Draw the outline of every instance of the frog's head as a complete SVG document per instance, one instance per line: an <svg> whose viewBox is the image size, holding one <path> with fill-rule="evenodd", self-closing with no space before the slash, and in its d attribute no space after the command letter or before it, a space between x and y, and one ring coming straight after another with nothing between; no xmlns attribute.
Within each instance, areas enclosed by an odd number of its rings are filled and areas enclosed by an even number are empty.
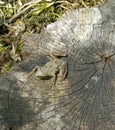
<svg viewBox="0 0 115 130"><path fill-rule="evenodd" d="M45 71L44 67L39 67L36 72L35 75L41 79L49 79L51 77L53 76L50 76L47 72L47 68Z"/></svg>

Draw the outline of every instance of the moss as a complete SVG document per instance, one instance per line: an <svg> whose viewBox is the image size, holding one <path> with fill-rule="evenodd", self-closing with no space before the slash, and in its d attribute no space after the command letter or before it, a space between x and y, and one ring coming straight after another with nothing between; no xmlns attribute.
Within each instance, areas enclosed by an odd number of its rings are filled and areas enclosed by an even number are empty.
<svg viewBox="0 0 115 130"><path fill-rule="evenodd" d="M36 6L35 7L30 13L26 14L26 17L25 15L24 20L25 24L26 22L27 30L30 31L34 29L38 26L42 24L44 25L42 27L47 25L48 24L56 21L65 11L66 10L62 7L64 6L59 6L62 4L52 4L51 7L49 3L48 5L45 1L45 3L41 3L40 5Z"/></svg>
<svg viewBox="0 0 115 130"><path fill-rule="evenodd" d="M6 64L5 62L1 70L1 74L3 74L9 71L11 67L11 62L7 62Z"/></svg>
<svg viewBox="0 0 115 130"><path fill-rule="evenodd" d="M80 7L90 7L95 6L104 2L106 0L78 0Z"/></svg>
<svg viewBox="0 0 115 130"><path fill-rule="evenodd" d="M23 47L23 41L20 41L17 46L16 50L16 54L17 53L21 54Z"/></svg>
<svg viewBox="0 0 115 130"><path fill-rule="evenodd" d="M0 43L0 54L5 51L10 47L7 46L5 47L2 43L1 41Z"/></svg>

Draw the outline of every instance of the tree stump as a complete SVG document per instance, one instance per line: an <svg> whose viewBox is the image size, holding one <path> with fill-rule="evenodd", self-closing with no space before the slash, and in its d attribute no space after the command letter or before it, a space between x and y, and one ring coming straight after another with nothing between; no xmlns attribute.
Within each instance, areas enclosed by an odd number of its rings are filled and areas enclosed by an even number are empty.
<svg viewBox="0 0 115 130"><path fill-rule="evenodd" d="M28 52L29 56L27 60L14 66L11 71L7 74L0 78L0 127L3 129L8 128L12 128L15 130L114 130L115 128L115 83L115 33L114 29L115 23L114 10L115 4L114 0L108 0L106 3L96 7L86 9L72 10L63 15L58 21L49 25L39 34L25 34L22 39L24 40L24 51ZM56 81L56 86L54 87L51 86L51 79L43 80L40 79L33 74L32 76L28 77L29 72L37 65L42 66L49 61L48 57L46 56L49 52L55 54L67 54L67 57L61 58L68 63L68 73L65 80L61 82Z"/></svg>

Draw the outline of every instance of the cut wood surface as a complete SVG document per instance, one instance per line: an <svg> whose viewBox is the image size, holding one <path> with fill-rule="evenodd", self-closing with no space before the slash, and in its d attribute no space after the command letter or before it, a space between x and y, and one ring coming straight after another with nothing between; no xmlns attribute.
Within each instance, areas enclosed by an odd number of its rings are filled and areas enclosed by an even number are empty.
<svg viewBox="0 0 115 130"><path fill-rule="evenodd" d="M24 52L30 53L27 59L22 63L16 64L9 73L5 75L0 78L0 129L4 129L10 127L14 128L14 130L114 130L115 128L115 69L115 32L114 28L115 24L115 15L114 17L115 1L113 0L108 0L107 3L101 5L97 7L75 10L71 10L66 13L56 22L49 25L39 34L25 34L22 38L24 41ZM51 85L51 78L47 79L41 79L37 77L33 73L29 78L28 75L36 65L42 66L51 60L47 55L50 53L60 56L64 54L68 55L60 58L68 63L68 72L66 77L64 81L60 82L57 74L57 80L54 88Z"/></svg>

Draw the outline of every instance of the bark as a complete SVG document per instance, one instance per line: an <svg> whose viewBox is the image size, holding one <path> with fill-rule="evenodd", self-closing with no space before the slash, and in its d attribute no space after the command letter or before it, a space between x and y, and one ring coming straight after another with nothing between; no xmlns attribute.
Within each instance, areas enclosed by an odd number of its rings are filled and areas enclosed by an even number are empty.
<svg viewBox="0 0 115 130"><path fill-rule="evenodd" d="M105 4L95 7L86 9L72 10L63 15L58 21L49 25L45 28L41 34L27 34L23 36L24 41L24 49L30 54L27 60L23 63L17 64L9 73L0 78L0 124L1 128L8 127L13 127L17 130L114 130L115 128L115 83L115 30L114 32L115 20L114 13L115 1L113 0L108 0ZM46 56L49 52L58 55L67 54L67 57L63 57L63 60L67 61L68 65L68 73L66 79L62 82L56 81L56 87L51 87L51 79L45 80L38 79L34 74L28 78L28 73L37 65L43 65L48 62L49 59Z"/></svg>

